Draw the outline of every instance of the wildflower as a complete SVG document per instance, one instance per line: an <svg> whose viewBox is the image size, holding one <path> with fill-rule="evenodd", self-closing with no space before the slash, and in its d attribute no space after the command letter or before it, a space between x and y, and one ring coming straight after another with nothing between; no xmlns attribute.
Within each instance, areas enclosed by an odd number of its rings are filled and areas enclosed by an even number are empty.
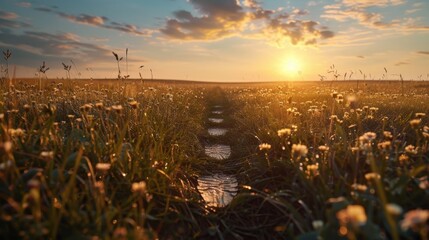
<svg viewBox="0 0 429 240"><path fill-rule="evenodd" d="M13 145L11 141L7 141L5 142L0 142L0 150L2 150L7 154L11 152L12 148Z"/></svg>
<svg viewBox="0 0 429 240"><path fill-rule="evenodd" d="M426 176L422 177L418 179L419 181L419 188L425 190L429 189L429 183L428 178L429 177Z"/></svg>
<svg viewBox="0 0 429 240"><path fill-rule="evenodd" d="M45 161L48 161L54 159L54 152L52 151L43 151L40 153L40 157Z"/></svg>
<svg viewBox="0 0 429 240"><path fill-rule="evenodd" d="M131 191L139 194L143 194L146 193L146 182L142 181L140 182L136 182L132 183Z"/></svg>
<svg viewBox="0 0 429 240"><path fill-rule="evenodd" d="M291 129L289 128L284 128L277 131L279 137L286 136L291 134Z"/></svg>
<svg viewBox="0 0 429 240"><path fill-rule="evenodd" d="M11 137L20 137L24 136L25 132L23 129L19 128L15 129L9 129L8 132Z"/></svg>
<svg viewBox="0 0 429 240"><path fill-rule="evenodd" d="M376 107L372 107L368 109L372 112L376 112L380 109Z"/></svg>
<svg viewBox="0 0 429 240"><path fill-rule="evenodd" d="M118 227L120 228L116 228L113 233L113 239L119 240L123 240L127 239L127 229L124 227Z"/></svg>
<svg viewBox="0 0 429 240"><path fill-rule="evenodd" d="M134 100L130 102L129 101L129 105L134 109L137 109L138 105L138 102Z"/></svg>
<svg viewBox="0 0 429 240"><path fill-rule="evenodd" d="M413 145L409 145L405 147L405 152L411 154L415 155L416 154L418 153L418 149L414 146Z"/></svg>
<svg viewBox="0 0 429 240"><path fill-rule="evenodd" d="M31 108L31 106L29 104L25 104L24 107L24 109L27 113Z"/></svg>
<svg viewBox="0 0 429 240"><path fill-rule="evenodd" d="M267 143L263 143L259 145L259 149L260 151L265 150L270 150L271 149L271 145Z"/></svg>
<svg viewBox="0 0 429 240"><path fill-rule="evenodd" d="M313 228L316 230L318 230L322 228L324 224L325 223L321 220L314 220L312 223Z"/></svg>
<svg viewBox="0 0 429 240"><path fill-rule="evenodd" d="M341 196L342 197L333 198L329 198L327 201L327 202L332 204L335 203L345 202L346 200L345 198Z"/></svg>
<svg viewBox="0 0 429 240"><path fill-rule="evenodd" d="M90 104L84 104L84 105L80 107L80 110L84 112L87 112L91 110L92 109L92 105Z"/></svg>
<svg viewBox="0 0 429 240"><path fill-rule="evenodd" d="M355 183L355 184L352 185L351 188L356 191L365 192L367 191L368 187L366 185L360 184Z"/></svg>
<svg viewBox="0 0 429 240"><path fill-rule="evenodd" d="M395 216L399 216L403 211L402 207L399 206L399 205L392 203L390 203L386 205L386 209L388 213Z"/></svg>
<svg viewBox="0 0 429 240"><path fill-rule="evenodd" d="M413 231L417 231L422 228L426 228L426 223L429 217L429 210L415 209L416 210L407 211L409 212L405 213L404 218L401 222L401 228L404 230L412 229Z"/></svg>
<svg viewBox="0 0 429 240"><path fill-rule="evenodd" d="M343 116L343 119L347 120L350 119L350 113L349 112L345 112Z"/></svg>
<svg viewBox="0 0 429 240"><path fill-rule="evenodd" d="M102 109L104 105L103 102L97 102L95 105L97 109L101 110Z"/></svg>
<svg viewBox="0 0 429 240"><path fill-rule="evenodd" d="M121 105L113 105L111 108L117 112L119 114L122 112L123 108Z"/></svg>
<svg viewBox="0 0 429 240"><path fill-rule="evenodd" d="M297 144L293 144L292 147L292 155L294 158L301 157L305 157L307 155L308 151L307 147L305 145Z"/></svg>
<svg viewBox="0 0 429 240"><path fill-rule="evenodd" d="M385 142L378 143L378 148L382 150L390 149L391 145L391 142L389 141L383 141Z"/></svg>
<svg viewBox="0 0 429 240"><path fill-rule="evenodd" d="M393 136L391 132L389 131L384 131L383 134L386 139L391 140L393 139Z"/></svg>
<svg viewBox="0 0 429 240"><path fill-rule="evenodd" d="M424 113L417 113L414 115L418 118L422 118L426 116L426 114Z"/></svg>
<svg viewBox="0 0 429 240"><path fill-rule="evenodd" d="M409 157L407 155L403 154L402 153L399 157L399 161L401 165L403 165L407 162L409 161Z"/></svg>
<svg viewBox="0 0 429 240"><path fill-rule="evenodd" d="M96 166L96 170L101 172L104 173L105 173L110 169L111 165L110 163L97 163Z"/></svg>
<svg viewBox="0 0 429 240"><path fill-rule="evenodd" d="M0 171L7 170L13 165L13 162L10 160L5 161L7 162L0 163Z"/></svg>
<svg viewBox="0 0 429 240"><path fill-rule="evenodd" d="M344 98L342 94L338 94L336 98L335 99L337 102L338 103L340 104L344 102Z"/></svg>
<svg viewBox="0 0 429 240"><path fill-rule="evenodd" d="M329 147L325 145L322 145L318 147L319 151L323 152L327 152L329 149Z"/></svg>
<svg viewBox="0 0 429 240"><path fill-rule="evenodd" d="M316 164L312 164L307 166L306 168L307 168L305 172L308 178L310 178L315 177L319 175L319 166L317 162Z"/></svg>
<svg viewBox="0 0 429 240"><path fill-rule="evenodd" d="M39 189L40 187L40 181L35 179L30 179L27 183L27 187L30 189Z"/></svg>
<svg viewBox="0 0 429 240"><path fill-rule="evenodd" d="M354 153L359 151L359 147L351 147L351 151Z"/></svg>
<svg viewBox="0 0 429 240"><path fill-rule="evenodd" d="M369 142L375 139L377 135L375 134L377 133L371 132L366 132L366 133L362 135L359 139L361 142Z"/></svg>
<svg viewBox="0 0 429 240"><path fill-rule="evenodd" d="M378 180L382 177L377 173L372 172L370 173L365 174L365 179L368 181L374 180Z"/></svg>
<svg viewBox="0 0 429 240"><path fill-rule="evenodd" d="M94 184L94 188L99 192L97 193L104 194L105 192L105 187L104 182L100 181L96 181Z"/></svg>
<svg viewBox="0 0 429 240"><path fill-rule="evenodd" d="M421 119L414 119L410 121L410 124L412 128L416 128L420 125L421 121Z"/></svg>
<svg viewBox="0 0 429 240"><path fill-rule="evenodd" d="M360 226L365 225L367 221L367 218L364 207L360 205L349 205L344 209L339 211L336 215L339 222L341 226L346 226L350 225L354 228L356 228Z"/></svg>

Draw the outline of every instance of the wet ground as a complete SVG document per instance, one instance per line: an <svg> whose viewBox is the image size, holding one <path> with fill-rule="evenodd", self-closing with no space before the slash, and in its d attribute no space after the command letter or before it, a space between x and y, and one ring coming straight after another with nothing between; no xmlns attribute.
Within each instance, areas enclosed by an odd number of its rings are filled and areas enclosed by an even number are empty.
<svg viewBox="0 0 429 240"><path fill-rule="evenodd" d="M222 173L214 173L205 175L199 177L198 182L198 189L207 206L212 207L224 207L232 201L238 190L238 183L236 177L233 175ZM205 147L205 155L213 160L224 161L230 158L231 154L231 149L230 145L221 143L208 143ZM217 124L216 127L211 127L207 129L209 135L213 137L222 137L229 131L221 125L224 121L223 115L224 111L222 105L216 105L212 107L211 115L216 115L216 118L208 118L209 122Z"/></svg>

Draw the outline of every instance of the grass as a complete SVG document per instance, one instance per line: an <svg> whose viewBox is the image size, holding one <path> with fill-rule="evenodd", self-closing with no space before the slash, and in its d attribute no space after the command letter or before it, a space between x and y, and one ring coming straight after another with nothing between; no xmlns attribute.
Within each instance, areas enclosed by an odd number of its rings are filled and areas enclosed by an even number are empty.
<svg viewBox="0 0 429 240"><path fill-rule="evenodd" d="M325 239L427 239L429 199L428 168L428 118L429 108L427 90L429 86L423 82L394 83L390 82L366 81L356 91L354 82L331 82L280 84L209 84L122 80L97 81L81 80L45 80L40 86L38 80L15 80L15 85L8 90L1 87L0 134L0 231L5 239L23 238L28 239L127 239L315 239L319 236ZM235 174L240 184L239 193L227 207L219 209L207 208L197 190L196 179L199 174L216 171ZM218 125L206 121L215 105L223 105L225 120L222 126L229 130L225 137L209 137L205 129ZM232 159L214 162L204 156L203 146L206 142L230 144L232 149Z"/></svg>

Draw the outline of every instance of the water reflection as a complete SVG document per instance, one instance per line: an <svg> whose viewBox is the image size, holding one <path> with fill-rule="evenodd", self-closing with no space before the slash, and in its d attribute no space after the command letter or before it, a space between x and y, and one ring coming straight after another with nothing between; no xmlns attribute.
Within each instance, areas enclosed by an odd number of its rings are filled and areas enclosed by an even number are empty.
<svg viewBox="0 0 429 240"><path fill-rule="evenodd" d="M208 118L209 121L213 123L222 123L224 120L225 119L219 118Z"/></svg>
<svg viewBox="0 0 429 240"><path fill-rule="evenodd" d="M212 136L222 136L226 134L227 130L228 129L220 128L209 128L208 131L209 135Z"/></svg>
<svg viewBox="0 0 429 240"><path fill-rule="evenodd" d="M208 206L215 207L223 207L230 203L235 195L237 194L238 188L238 184L237 180L234 176L230 175L220 174L215 174L207 176L203 176L198 179L198 190Z"/></svg>
<svg viewBox="0 0 429 240"><path fill-rule="evenodd" d="M229 158L231 154L231 149L229 145L217 144L211 144L213 145L209 145L205 146L205 154L210 157L213 158L218 159L220 160Z"/></svg>
<svg viewBox="0 0 429 240"><path fill-rule="evenodd" d="M219 115L223 113L223 111L219 110L216 110L212 111L212 114L216 114Z"/></svg>

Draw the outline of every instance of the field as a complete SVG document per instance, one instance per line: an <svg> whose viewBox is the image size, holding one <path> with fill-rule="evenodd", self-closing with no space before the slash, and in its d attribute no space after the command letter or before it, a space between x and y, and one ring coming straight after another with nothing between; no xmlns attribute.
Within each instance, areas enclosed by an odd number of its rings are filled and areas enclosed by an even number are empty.
<svg viewBox="0 0 429 240"><path fill-rule="evenodd" d="M0 91L0 233L3 239L299 239L429 239L429 148L429 83L422 81L343 81L260 83L211 83L134 80L44 80L39 87L39 79L15 79L12 86L4 82Z"/></svg>

